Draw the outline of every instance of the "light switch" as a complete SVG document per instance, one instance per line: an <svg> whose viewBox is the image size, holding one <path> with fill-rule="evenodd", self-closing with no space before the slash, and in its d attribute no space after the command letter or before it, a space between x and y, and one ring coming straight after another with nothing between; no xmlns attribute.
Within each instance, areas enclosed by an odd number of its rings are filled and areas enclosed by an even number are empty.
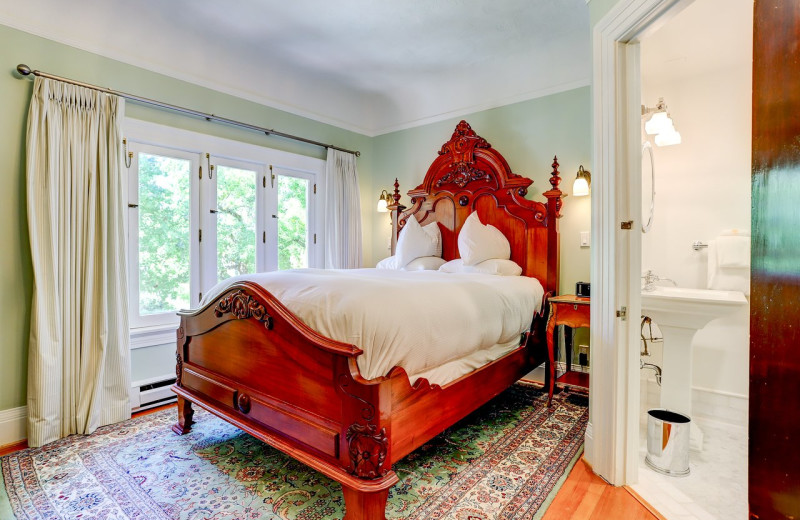
<svg viewBox="0 0 800 520"><path fill-rule="evenodd" d="M590 247L590 232L588 231L583 231L581 232L580 233L580 246L583 247Z"/></svg>

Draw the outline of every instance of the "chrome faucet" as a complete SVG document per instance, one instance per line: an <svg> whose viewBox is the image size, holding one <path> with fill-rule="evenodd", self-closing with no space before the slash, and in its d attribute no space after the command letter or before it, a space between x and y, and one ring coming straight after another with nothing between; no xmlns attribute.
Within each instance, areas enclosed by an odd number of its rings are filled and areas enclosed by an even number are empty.
<svg viewBox="0 0 800 520"><path fill-rule="evenodd" d="M662 281L666 281L671 283L677 287L677 283L673 280L668 278L662 278L655 274L652 270L649 270L641 277L644 281L644 285L641 290L647 291L651 291L655 290L656 286L656 282Z"/></svg>

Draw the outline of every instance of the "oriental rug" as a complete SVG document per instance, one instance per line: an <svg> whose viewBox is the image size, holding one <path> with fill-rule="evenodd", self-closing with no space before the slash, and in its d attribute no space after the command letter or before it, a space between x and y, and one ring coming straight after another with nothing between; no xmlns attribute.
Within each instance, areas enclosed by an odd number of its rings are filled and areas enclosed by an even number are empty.
<svg viewBox="0 0 800 520"><path fill-rule="evenodd" d="M0 486L0 511L13 511L15 520L72 519L199 520L258 519L328 520L342 518L344 506L340 485L199 408L192 431L183 437L173 434L170 428L176 419L176 410L170 409L100 429L90 436L72 436L39 448L13 453L0 459L3 480ZM555 397L552 410L546 408L547 395L537 387L518 383L393 466L401 481L391 490L386 513L389 519L445 519L450 520L539 519L582 450L584 433L588 415L588 399L585 395L563 393Z"/></svg>

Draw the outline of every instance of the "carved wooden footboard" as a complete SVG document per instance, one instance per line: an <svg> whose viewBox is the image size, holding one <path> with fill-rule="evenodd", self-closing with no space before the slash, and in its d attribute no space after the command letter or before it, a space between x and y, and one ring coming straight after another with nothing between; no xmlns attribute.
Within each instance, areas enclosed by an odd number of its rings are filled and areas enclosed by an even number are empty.
<svg viewBox="0 0 800 520"><path fill-rule="evenodd" d="M546 358L543 337L524 337L525 344L510 354L444 387L432 386L422 379L412 388L404 369L396 368L386 377L367 381L360 377L355 359L361 351L357 347L327 339L306 326L267 291L254 283L240 282L233 285L217 299L198 311L182 313L178 332L177 379L173 389L178 396L179 420L172 430L181 435L191 430L193 402L342 484L346 501L347 519L383 519L388 491L398 480L390 466L509 386Z"/></svg>

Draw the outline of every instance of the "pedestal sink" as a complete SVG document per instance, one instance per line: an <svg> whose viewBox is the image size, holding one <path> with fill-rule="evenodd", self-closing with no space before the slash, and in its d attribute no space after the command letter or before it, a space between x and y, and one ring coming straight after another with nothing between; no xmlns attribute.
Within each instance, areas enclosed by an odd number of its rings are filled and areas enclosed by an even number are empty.
<svg viewBox="0 0 800 520"><path fill-rule="evenodd" d="M724 316L748 303L742 292L657 286L653 290L641 292L641 302L642 314L650 317L657 324L663 335L663 357L661 395L661 406L666 409L692 417L692 353L691 344L695 333L711 321ZM693 449L702 449L702 433L693 420L691 424L690 445Z"/></svg>

